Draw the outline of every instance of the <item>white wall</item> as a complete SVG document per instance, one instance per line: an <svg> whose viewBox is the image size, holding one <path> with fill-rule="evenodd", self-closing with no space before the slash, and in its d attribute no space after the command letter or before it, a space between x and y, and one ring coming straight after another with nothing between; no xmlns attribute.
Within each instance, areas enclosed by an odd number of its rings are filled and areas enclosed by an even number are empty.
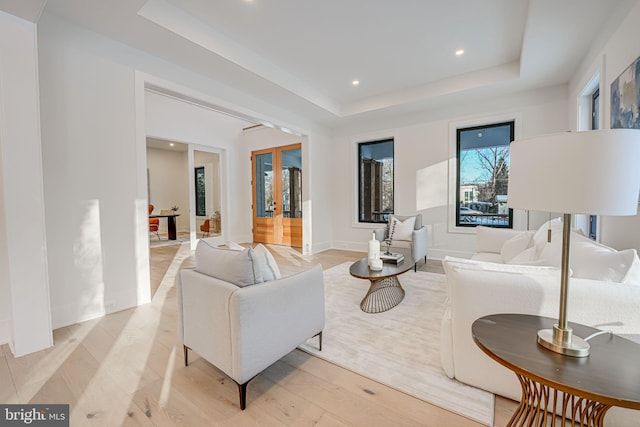
<svg viewBox="0 0 640 427"><path fill-rule="evenodd" d="M596 73L600 72L600 90L602 127L606 129L610 128L610 93L611 84L634 60L640 56L640 50L638 26L640 22L640 1L626 16L623 22L606 42L603 48L592 53L571 80L568 105L570 122L573 126L572 129L576 129L578 118L578 100L582 91ZM623 217L600 217L599 241L607 245L619 249L634 248L640 251L640 215Z"/></svg>
<svg viewBox="0 0 640 427"><path fill-rule="evenodd" d="M147 148L147 166L149 174L150 203L154 205L154 213L159 214L162 209L171 209L174 205L179 207L179 216L175 218L177 231L184 232L189 232L189 177L187 151L176 151L151 148ZM159 233L167 233L167 219L159 218Z"/></svg>
<svg viewBox="0 0 640 427"><path fill-rule="evenodd" d="M450 131L459 125L491 123L515 115L522 118L516 125L523 137L544 133L567 130L566 86L561 86L517 94L500 99L493 98L484 104L461 105L460 109L450 108L446 119L429 120L428 111L417 124L352 134L349 129L344 130L335 138L331 163L333 196L335 200L333 212L334 247L364 251L372 229L376 225L358 224L356 220L357 176L357 143L389 137L394 137L395 185L395 212L401 215L421 212L429 233L429 258L440 258L446 255L468 256L475 248L475 231L451 232L449 222L455 201L450 198L450 188L456 184L450 181L452 162L455 157L455 132ZM515 212L519 217L515 228L525 228L524 212ZM474 115L460 115L460 111L466 112L470 109L481 113ZM380 128L384 123L370 123L371 128ZM445 113L441 110L435 115L440 116ZM542 221L536 219L534 226Z"/></svg>
<svg viewBox="0 0 640 427"><path fill-rule="evenodd" d="M45 233L42 162L40 143L39 93L36 28L33 24L0 11L0 343L9 342L12 352L18 356L52 346L51 321L49 305L49 283L47 275L47 255Z"/></svg>

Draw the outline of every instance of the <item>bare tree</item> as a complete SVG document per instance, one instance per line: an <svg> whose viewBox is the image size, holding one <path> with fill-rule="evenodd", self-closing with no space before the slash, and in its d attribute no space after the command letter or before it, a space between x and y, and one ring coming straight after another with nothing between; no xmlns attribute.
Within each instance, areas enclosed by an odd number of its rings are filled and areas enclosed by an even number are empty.
<svg viewBox="0 0 640 427"><path fill-rule="evenodd" d="M495 203L497 194L506 194L507 188L509 145L502 146L490 147L475 151L482 170L482 177L485 183L483 190L484 201Z"/></svg>

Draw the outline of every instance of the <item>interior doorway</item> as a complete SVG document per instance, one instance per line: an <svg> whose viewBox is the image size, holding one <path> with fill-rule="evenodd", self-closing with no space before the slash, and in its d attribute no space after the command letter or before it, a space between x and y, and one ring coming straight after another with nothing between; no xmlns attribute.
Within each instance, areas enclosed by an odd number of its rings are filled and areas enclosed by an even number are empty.
<svg viewBox="0 0 640 427"><path fill-rule="evenodd" d="M302 247L302 157L301 143L262 150L252 152L253 232L253 242L267 243L297 247Z"/></svg>

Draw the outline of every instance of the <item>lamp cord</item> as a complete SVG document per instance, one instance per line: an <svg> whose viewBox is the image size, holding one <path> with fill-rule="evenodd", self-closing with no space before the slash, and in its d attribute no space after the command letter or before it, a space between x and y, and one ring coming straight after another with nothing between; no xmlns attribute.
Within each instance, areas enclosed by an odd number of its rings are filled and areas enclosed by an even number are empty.
<svg viewBox="0 0 640 427"><path fill-rule="evenodd" d="M604 330L606 331L599 331L594 333L583 339L584 341L588 341L593 338L597 336L605 334L609 334L613 335L613 331L609 330Z"/></svg>

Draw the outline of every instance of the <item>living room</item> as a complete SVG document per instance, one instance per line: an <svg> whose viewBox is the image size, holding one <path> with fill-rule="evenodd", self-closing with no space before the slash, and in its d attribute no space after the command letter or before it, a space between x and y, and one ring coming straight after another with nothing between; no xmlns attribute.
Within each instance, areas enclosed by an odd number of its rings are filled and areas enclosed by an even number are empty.
<svg viewBox="0 0 640 427"><path fill-rule="evenodd" d="M585 128L579 102L596 75L601 89L603 128L609 128L609 86L640 54L635 30L640 19L640 7L636 1L620 1L584 56L552 84L493 95L492 85L430 99L420 111L376 113L361 119L356 115L329 126L306 113L318 107L286 108L268 101L268 91L251 93L164 59L159 53L145 52L90 29L91 25L75 22L54 6L74 7L73 2L39 2L30 22L3 12L2 22L3 77L2 112L3 229L1 259L0 343L10 343L16 355L25 355L53 345L52 330L150 302L145 141L147 135L219 149L226 165L223 225L226 241L251 242L250 152L280 143L270 128L214 141L211 136L221 133L206 117L221 111L252 122L275 126L303 145L305 212L303 254L310 255L329 249L364 251L373 226L358 224L355 219L356 143L394 137L395 146L395 211L400 214L421 213L429 232L429 258L437 260L447 255L468 256L475 250L475 234L451 227L452 155L455 151L455 129L515 119L517 137ZM616 248L640 248L640 218L636 217L601 217L600 242ZM529 228L534 229L548 219L548 213L531 214ZM514 212L514 228L525 229L527 222L525 211ZM531 1L531 8L556 7L545 2ZM36 199L23 200L26 193ZM568 16L563 8L557 15Z"/></svg>

